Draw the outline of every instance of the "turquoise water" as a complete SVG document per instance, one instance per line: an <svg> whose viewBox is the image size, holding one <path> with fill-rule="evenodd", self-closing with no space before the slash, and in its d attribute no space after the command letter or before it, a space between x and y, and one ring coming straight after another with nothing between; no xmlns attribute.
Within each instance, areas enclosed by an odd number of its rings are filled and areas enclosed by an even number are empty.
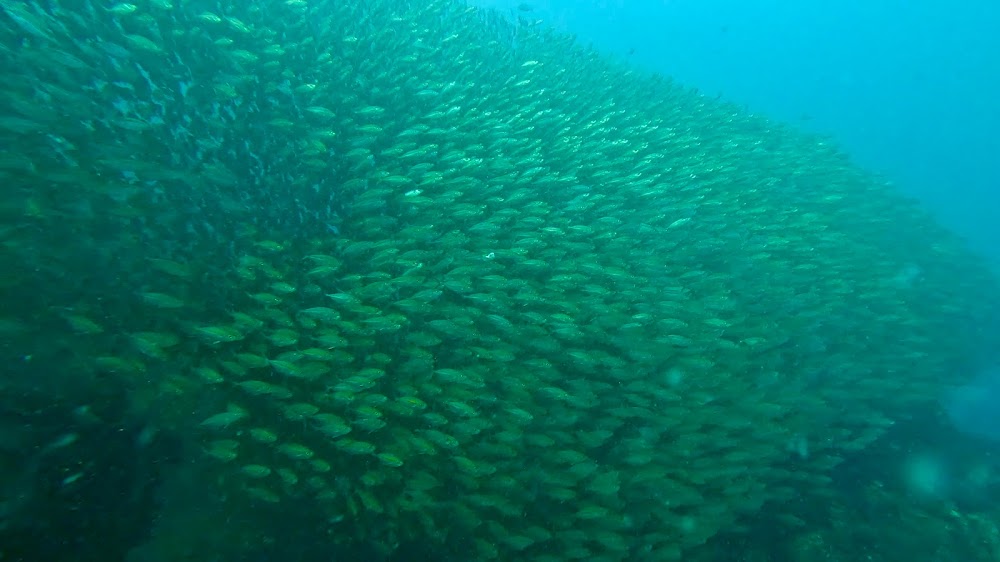
<svg viewBox="0 0 1000 562"><path fill-rule="evenodd" d="M996 550L996 466L978 441L955 430L943 400L998 360L1000 287L987 262L923 206L862 166L836 142L586 47L531 17L532 7L499 13L455 2L273 0L245 5L173 0L108 3L0 2L0 181L0 352L0 552L5 560L374 560L917 560L991 560Z"/></svg>

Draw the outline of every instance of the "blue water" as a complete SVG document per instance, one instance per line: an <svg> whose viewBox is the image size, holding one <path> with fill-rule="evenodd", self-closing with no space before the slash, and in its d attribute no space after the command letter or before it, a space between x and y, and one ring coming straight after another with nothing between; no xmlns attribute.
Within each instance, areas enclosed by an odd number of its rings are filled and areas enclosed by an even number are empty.
<svg viewBox="0 0 1000 562"><path fill-rule="evenodd" d="M524 17L541 19L577 35L580 41L628 58L637 66L672 76L684 83L798 127L833 137L859 164L886 177L905 192L924 201L943 222L996 264L1000 260L1000 157L1000 101L1000 3L990 0L969 0L950 4L927 0L847 0L840 2L797 0L758 0L750 3L731 0L478 0L478 4L498 7Z"/></svg>
<svg viewBox="0 0 1000 562"><path fill-rule="evenodd" d="M956 428L965 433L1000 444L1000 366L980 371L972 382L957 389L946 398L945 402L949 417Z"/></svg>

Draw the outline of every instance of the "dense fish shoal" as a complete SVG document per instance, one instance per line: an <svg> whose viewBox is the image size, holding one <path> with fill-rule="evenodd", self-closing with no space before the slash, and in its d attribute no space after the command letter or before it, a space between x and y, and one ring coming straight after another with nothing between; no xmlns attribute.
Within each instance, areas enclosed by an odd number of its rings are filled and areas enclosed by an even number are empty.
<svg viewBox="0 0 1000 562"><path fill-rule="evenodd" d="M835 147L656 77L639 74L543 27L452 2L270 0L235 4L174 0L114 3L4 1L0 6L0 131L2 332L16 355L54 373L127 389L133 413L185 438L192 462L233 514L304 505L328 518L333 542L374 541L390 551L401 541L421 538L487 560L678 560L746 516L803 495L830 493L830 472L850 452L866 448L912 408L933 403L971 353L1000 346L977 328L997 314L1000 290L985 266L914 203L848 161ZM268 521L247 521L266 536Z"/></svg>

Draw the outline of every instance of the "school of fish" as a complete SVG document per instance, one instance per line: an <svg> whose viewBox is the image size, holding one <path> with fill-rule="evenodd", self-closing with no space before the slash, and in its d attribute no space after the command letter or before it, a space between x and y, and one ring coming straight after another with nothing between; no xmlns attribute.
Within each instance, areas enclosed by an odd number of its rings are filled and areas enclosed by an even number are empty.
<svg viewBox="0 0 1000 562"><path fill-rule="evenodd" d="M262 0L251 2L192 0L0 0L0 234L1 331L7 358L68 377L127 389L133 411L185 439L234 512L303 500L330 519L332 541L430 540L482 560L676 561L751 514L805 495L829 493L830 472L847 453L871 445L900 416L958 382L951 367L990 343L974 327L998 311L999 287L986 268L921 208L852 163L834 146L592 52L549 29L448 0Z"/></svg>

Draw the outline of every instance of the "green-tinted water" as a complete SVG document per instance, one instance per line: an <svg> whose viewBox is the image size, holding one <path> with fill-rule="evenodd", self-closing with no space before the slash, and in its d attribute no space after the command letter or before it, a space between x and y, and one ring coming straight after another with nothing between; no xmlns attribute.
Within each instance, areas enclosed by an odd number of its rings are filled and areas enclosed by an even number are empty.
<svg viewBox="0 0 1000 562"><path fill-rule="evenodd" d="M999 310L997 280L921 211L851 164L834 148L660 79L635 74L550 32L450 2L284 0L238 3L155 0L134 4L4 2L0 28L0 130L2 334L7 365L3 406L31 425L45 409L25 407L24 396L39 397L67 421L27 432L4 451L33 459L7 468L29 481L56 449L68 467L49 500L98 475L82 443L101 444L104 428L121 426L139 473L168 447L174 463L156 468L158 504L143 503L153 534L128 533L138 560L232 560L271 553L295 541L301 551L269 554L285 560L362 546L383 557L412 544L461 560L755 560L791 551L799 561L874 555L847 529L859 504L886 511L903 500L871 483L862 500L845 498L836 479L844 458L863 457L894 423L932 407L970 353L997 342L975 329ZM936 505L912 508L907 521L951 521L980 546L988 524ZM15 482L8 495L44 507L44 497Z"/></svg>

